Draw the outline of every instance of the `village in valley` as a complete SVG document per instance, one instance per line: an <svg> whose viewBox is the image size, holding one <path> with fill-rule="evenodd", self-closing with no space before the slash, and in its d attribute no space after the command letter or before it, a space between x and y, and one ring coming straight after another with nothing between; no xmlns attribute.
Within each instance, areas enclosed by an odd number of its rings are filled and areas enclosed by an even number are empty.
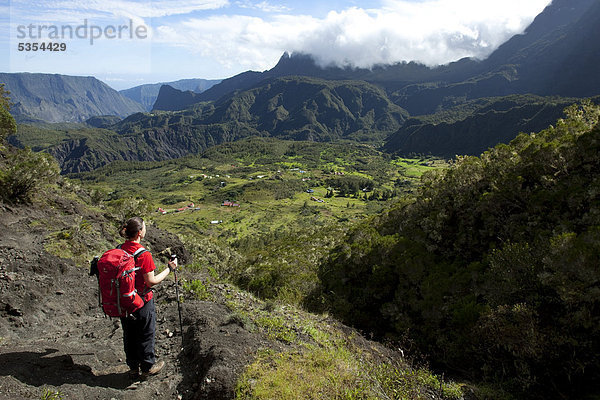
<svg viewBox="0 0 600 400"><path fill-rule="evenodd" d="M356 221L378 212L403 194L412 191L423 173L443 166L445 161L431 158L390 158L368 146L286 141L271 139L254 138L236 143L216 147L206 154L187 158L185 162L146 163L138 172L138 178L135 182L128 181L126 170L89 172L84 179L99 191L105 191L118 186L120 192L143 192L145 200L151 208L152 219L159 227L192 235L198 234L224 238L228 241L254 236L308 222L341 225ZM249 148L257 151L248 152Z"/></svg>

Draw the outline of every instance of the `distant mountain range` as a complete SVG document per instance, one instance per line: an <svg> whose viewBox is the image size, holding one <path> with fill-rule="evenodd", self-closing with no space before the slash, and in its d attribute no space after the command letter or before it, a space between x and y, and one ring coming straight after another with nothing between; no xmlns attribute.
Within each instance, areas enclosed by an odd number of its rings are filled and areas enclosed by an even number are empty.
<svg viewBox="0 0 600 400"><path fill-rule="evenodd" d="M11 144L45 151L56 157L64 172L78 172L91 170L116 160L137 161L153 161L169 159L200 152L212 146L252 136L270 136L285 139L335 142L341 139L381 144L385 137L399 129L408 117L408 113L389 101L381 89L369 83L357 81L333 81L304 77L285 77L251 90L241 92L217 102L203 103L183 111L171 112L136 113L120 121L107 117L93 118L87 121L87 125L21 125L17 134L8 138Z"/></svg>
<svg viewBox="0 0 600 400"><path fill-rule="evenodd" d="M451 157L457 154L478 154L501 142L507 143L520 132L540 131L563 116L562 109L582 98L600 96L600 41L600 0L554 0L533 22L522 35L517 35L500 47L486 60L463 59L434 69L413 62L364 69L320 68L308 54L284 54L273 69L263 72L249 71L219 82L204 81L206 90L189 90L181 82L181 90L169 85L140 86L125 92L132 96L159 89L151 113L138 112L121 121L104 115L126 116L142 109L99 110L88 113L88 124L112 133L101 140L93 140L89 133L62 138L53 132L54 141L47 140L39 147L57 155L65 171L80 171L93 168L115 159L154 160L178 157L203 150L213 145L250 136L271 136L288 139L322 141L351 140L380 145L389 153L419 153ZM47 103L68 110L69 99L83 109L85 104L79 92L64 84L60 86L49 78L39 82L40 88L24 94L7 85L17 104L13 110L41 118ZM36 142L38 133L22 131L12 142L25 145ZM33 104L26 108L19 99L22 94ZM90 100L98 97L93 90L85 92ZM77 161L77 154L85 154L81 161ZM124 147L119 144L120 140L129 143ZM110 145L102 144L110 136Z"/></svg>
<svg viewBox="0 0 600 400"><path fill-rule="evenodd" d="M146 111L151 111L153 107L162 86L167 85L175 89L182 91L190 91L196 93L200 93L221 82L221 80L191 79L184 79L178 81L150 84L146 84L119 91L121 94L141 104Z"/></svg>
<svg viewBox="0 0 600 400"><path fill-rule="evenodd" d="M408 113L391 102L380 88L362 81L332 81L307 77L285 77L272 80L260 86L225 97L215 102L205 103L178 113L133 116L113 128L122 133L125 126L128 133L133 130L150 131L166 123L171 126L175 120L179 125L183 115L195 115L188 128L206 132L212 132L224 130L236 136L248 136L249 131L261 136L272 136L289 139L323 141L352 138L359 140L382 140L388 134L397 130L408 116ZM163 87L161 93L165 90L175 94L174 89ZM128 123L133 119L134 123Z"/></svg>
<svg viewBox="0 0 600 400"><path fill-rule="evenodd" d="M159 94L160 89L163 85L197 94L220 82L220 80L188 79L165 83L149 84L138 86L118 92L94 77L71 76L56 74L28 73L0 73L0 83L5 83L7 89L11 92L10 96L13 104L11 111L19 122L33 122L37 120L45 122L82 122L92 117L111 115L123 118L134 113L151 110Z"/></svg>
<svg viewBox="0 0 600 400"><path fill-rule="evenodd" d="M600 94L600 75L596 73L600 60L600 5L599 0L554 0L533 22L522 35L516 35L484 60L463 59L444 66L431 68L415 63L402 63L365 69L341 68L336 67L320 68L310 55L302 54L284 55L273 69L261 73L248 71L225 80L207 90L197 97L198 101L213 101L237 90L246 90L274 78L296 75L316 77L331 80L361 80L381 86L394 102L409 111L411 115L430 114L440 109L478 98L528 93L547 96L552 95L576 97L587 97Z"/></svg>
<svg viewBox="0 0 600 400"><path fill-rule="evenodd" d="M0 83L5 83L5 87L9 90L12 104L11 113L19 121L41 120L47 122L81 122L93 116L110 115L125 117L134 113L144 111L143 107L138 103L126 97L94 77L69 76L56 74L22 73L0 73Z"/></svg>
<svg viewBox="0 0 600 400"><path fill-rule="evenodd" d="M600 95L600 76L597 72L600 58L600 0L554 0L533 22L522 35L517 35L504 44L485 60L464 59L434 69L415 63L407 63L363 69L319 67L309 54L284 54L273 69L263 72L248 71L230 78L193 97L186 93L180 93L170 90L159 95L157 102L162 110L182 110L198 102L214 101L223 102L244 92L268 85L282 77L303 76L341 82L360 81L370 83L380 88L389 101L414 116L440 113L446 117L436 119L446 125L424 124L408 124L389 136L385 149L389 151L405 153L414 152L447 156L457 154L477 154L498 143L509 141L520 132L540 130L562 116L562 108L580 98ZM445 121L449 110L457 110L460 106L476 114L460 113L465 120ZM506 104L505 96L534 95L508 101L513 107L494 110L491 104ZM480 99L488 106L482 114L472 106ZM496 120L495 124L484 124L485 118ZM532 103L522 103L526 99Z"/></svg>

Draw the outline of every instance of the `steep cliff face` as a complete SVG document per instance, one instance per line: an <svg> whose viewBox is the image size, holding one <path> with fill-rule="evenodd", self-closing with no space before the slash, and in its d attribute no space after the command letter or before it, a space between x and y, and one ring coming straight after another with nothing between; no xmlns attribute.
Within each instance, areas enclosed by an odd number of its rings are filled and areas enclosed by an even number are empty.
<svg viewBox="0 0 600 400"><path fill-rule="evenodd" d="M121 90L120 93L125 96L141 104L146 111L151 111L158 97L161 86L166 85L181 91L191 91L197 93L201 93L209 89L213 86L221 82L221 80L191 79L185 79L177 81L162 83L140 85L129 89Z"/></svg>
<svg viewBox="0 0 600 400"><path fill-rule="evenodd" d="M600 93L600 75L597 68L600 63L600 43L598 39L600 35L600 1L580 0L572 2L554 0L554 4L568 10L585 10L581 17L574 22L563 27L545 36L537 42L526 56L526 60L521 63L520 79L522 83L521 92L530 92L545 95L556 95L586 97L591 97Z"/></svg>
<svg viewBox="0 0 600 400"><path fill-rule="evenodd" d="M597 66L600 62L600 43L597 39L600 35L600 3L596 0L555 0L536 18L523 35L514 36L472 70L473 74L466 79L459 82L446 80L424 84L413 84L397 90L391 95L395 103L406 109L413 115L428 114L455 102L462 102L485 97L530 93L544 96L589 97L600 94L600 76L597 72Z"/></svg>
<svg viewBox="0 0 600 400"><path fill-rule="evenodd" d="M582 17L593 7L597 0L553 0L551 4L541 13L537 16L527 29L523 35L516 35L502 45L484 61L488 68L496 67L510 62L520 63L530 52L535 52L538 47L542 44L541 39L547 43L555 42L565 31L575 24L578 24Z"/></svg>
<svg viewBox="0 0 600 400"><path fill-rule="evenodd" d="M161 85L158 95L152 108L152 110L161 111L175 111L182 110L196 103L200 102L198 94L190 90L184 91L176 89L168 85Z"/></svg>
<svg viewBox="0 0 600 400"><path fill-rule="evenodd" d="M115 115L121 117L125 117L133 113L143 111L142 106L134 101L123 96L118 92L94 77L70 76L55 74L21 73L0 73L0 83L4 83L9 91L12 103L11 113L19 120L33 118L49 122L81 122L93 116L106 115Z"/></svg>
<svg viewBox="0 0 600 400"><path fill-rule="evenodd" d="M177 158L198 150L205 147L201 141L184 133L173 135L166 129L158 129L138 135L128 135L120 136L108 130L104 136L83 137L70 139L44 149L56 158L60 165L63 173L76 173L92 170L115 161L156 161Z"/></svg>

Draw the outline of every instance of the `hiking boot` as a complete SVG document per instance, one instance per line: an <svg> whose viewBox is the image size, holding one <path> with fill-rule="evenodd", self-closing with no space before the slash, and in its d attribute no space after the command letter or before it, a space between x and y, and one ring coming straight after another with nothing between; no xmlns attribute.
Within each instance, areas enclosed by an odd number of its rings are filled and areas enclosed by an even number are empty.
<svg viewBox="0 0 600 400"><path fill-rule="evenodd" d="M139 370L137 369L130 369L128 372L128 376L130 380L136 380L140 378Z"/></svg>
<svg viewBox="0 0 600 400"><path fill-rule="evenodd" d="M145 379L150 376L158 374L162 369L164 367L165 363L164 361L159 361L161 362L156 363L151 367L149 371L145 372L142 372L141 375L142 379Z"/></svg>

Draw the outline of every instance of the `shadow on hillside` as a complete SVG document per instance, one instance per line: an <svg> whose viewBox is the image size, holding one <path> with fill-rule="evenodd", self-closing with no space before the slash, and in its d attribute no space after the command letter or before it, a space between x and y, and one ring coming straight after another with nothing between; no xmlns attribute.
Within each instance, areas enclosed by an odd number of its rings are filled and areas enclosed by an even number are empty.
<svg viewBox="0 0 600 400"><path fill-rule="evenodd" d="M178 392L186 394L185 398L219 400L231 397L229 393L223 394L221 388L210 387L206 388L206 380L208 372L215 362L215 357L212 352L213 348L206 350L202 350L197 340L186 340L184 349L178 357L182 372L182 381L178 387ZM197 392L195 393L190 392L191 388Z"/></svg>
<svg viewBox="0 0 600 400"><path fill-rule="evenodd" d="M127 372L102 374L94 375L91 366L76 364L71 355L65 354L50 356L59 350L46 348L44 352L16 352L0 354L0 376L11 376L23 383L38 387L45 385L58 386L65 384L83 384L91 387L95 386L119 389L124 389L131 384L128 377Z"/></svg>

